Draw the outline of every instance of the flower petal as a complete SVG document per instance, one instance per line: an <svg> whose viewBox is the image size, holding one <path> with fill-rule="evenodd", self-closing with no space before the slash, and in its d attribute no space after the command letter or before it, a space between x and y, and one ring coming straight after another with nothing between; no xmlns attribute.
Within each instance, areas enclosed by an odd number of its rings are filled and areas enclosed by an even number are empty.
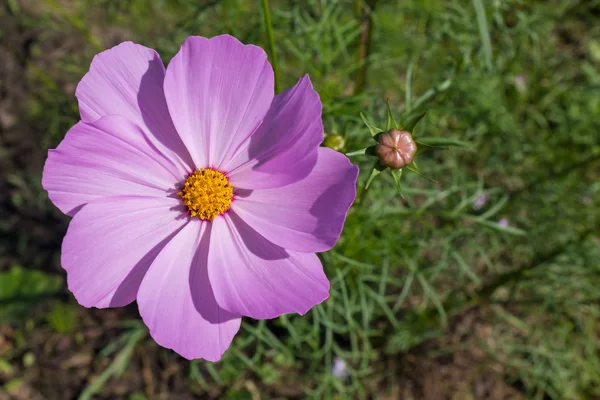
<svg viewBox="0 0 600 400"><path fill-rule="evenodd" d="M320 261L315 254L291 252L273 244L264 238L233 213L231 212L213 221L208 259L208 272L217 303L226 310L257 319L273 318L286 313L295 313L304 314L313 306L322 302L329 296L329 282L325 275Z"/></svg>
<svg viewBox="0 0 600 400"><path fill-rule="evenodd" d="M89 72L83 77L76 90L82 120L89 123L108 115L120 115L147 129L149 140L162 152L178 163L192 167L191 159L173 126L166 104L163 88L165 69L159 55L152 49L130 42L124 42L95 56L91 64Z"/></svg>
<svg viewBox="0 0 600 400"><path fill-rule="evenodd" d="M323 140L323 127L321 117L322 107L318 93L314 90L307 74L293 87L276 96L261 126L252 136L245 146L225 168L229 175L232 183L235 187L247 189L279 187L295 182L307 176L316 163L318 147Z"/></svg>
<svg viewBox="0 0 600 400"><path fill-rule="evenodd" d="M347 212L356 195L355 185L359 169L351 163L346 156L327 148L319 148L318 160L313 170L306 178L290 185L279 188L252 190L247 197L236 197L231 208L248 224L268 240L287 249L305 252L315 252L326 251L334 246L340 235Z"/></svg>
<svg viewBox="0 0 600 400"><path fill-rule="evenodd" d="M207 273L207 257L209 242L209 225L195 218L175 236L156 258L145 277L140 288L137 299L140 313L152 336L159 345L172 349L187 359L203 358L210 361L218 361L229 346L240 326L241 317L224 310L216 303Z"/></svg>
<svg viewBox="0 0 600 400"><path fill-rule="evenodd" d="M118 196L100 199L87 204L72 219L62 245L62 266L67 272L68 287L82 306L99 308L124 306L134 300L141 280L154 258L176 232L187 222L188 218L181 218L183 210L179 200L171 198L141 197L132 196Z"/></svg>
<svg viewBox="0 0 600 400"><path fill-rule="evenodd" d="M207 39L202 37L189 37L169 64L166 73L164 88L170 114L180 136L190 152L197 168L210 166L219 169L237 149L257 128L268 110L274 95L272 70L265 53L261 48L251 45L244 45L228 34Z"/></svg>
<svg viewBox="0 0 600 400"><path fill-rule="evenodd" d="M168 160L148 141L141 128L119 116L108 116L91 124L79 123L74 126L55 150L50 150L44 169L42 183L54 204L66 214L74 215L81 206L97 198L118 195L131 195L166 196L169 191L175 191L175 185L186 180L186 172Z"/></svg>

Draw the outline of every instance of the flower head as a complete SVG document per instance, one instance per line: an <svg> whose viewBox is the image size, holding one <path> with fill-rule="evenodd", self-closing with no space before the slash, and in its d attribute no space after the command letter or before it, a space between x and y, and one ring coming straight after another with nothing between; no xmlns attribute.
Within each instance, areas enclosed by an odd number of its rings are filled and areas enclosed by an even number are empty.
<svg viewBox="0 0 600 400"><path fill-rule="evenodd" d="M99 308L123 306L137 300L140 313L155 340L185 357L218 361L237 333L242 316L263 319L294 312L302 314L329 296L329 282L315 253L330 249L339 237L347 211L353 201L358 170L343 155L319 145L323 139L320 99L306 75L293 88L274 96L272 70L263 50L226 35L211 38L189 37L166 69L156 51L128 41L97 55L76 90L82 120L73 127L56 149L49 151L42 182L55 206L73 217L62 245L62 265L68 273L68 286L82 306Z"/></svg>

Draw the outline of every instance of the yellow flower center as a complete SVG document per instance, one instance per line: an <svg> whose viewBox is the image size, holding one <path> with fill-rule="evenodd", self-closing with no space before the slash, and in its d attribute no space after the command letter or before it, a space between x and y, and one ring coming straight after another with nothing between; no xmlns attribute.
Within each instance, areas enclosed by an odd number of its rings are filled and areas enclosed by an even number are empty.
<svg viewBox="0 0 600 400"><path fill-rule="evenodd" d="M230 208L233 196L233 188L224 173L208 168L203 168L188 176L182 190L178 194L183 200L190 212L192 217L198 217L203 220L212 220L217 216L225 212Z"/></svg>

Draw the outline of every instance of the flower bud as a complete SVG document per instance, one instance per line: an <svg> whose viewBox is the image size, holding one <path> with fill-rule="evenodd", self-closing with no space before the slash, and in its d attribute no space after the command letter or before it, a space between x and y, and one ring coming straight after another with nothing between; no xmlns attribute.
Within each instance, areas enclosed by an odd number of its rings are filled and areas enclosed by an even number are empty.
<svg viewBox="0 0 600 400"><path fill-rule="evenodd" d="M379 135L378 143L376 146L375 152L378 157L381 164L394 169L399 169L411 163L417 151L417 147L410 133L406 131L401 131L397 129L392 129Z"/></svg>
<svg viewBox="0 0 600 400"><path fill-rule="evenodd" d="M324 146L330 148L339 152L344 152L345 150L345 140L343 136L335 134L331 134L326 136L324 141L323 144Z"/></svg>

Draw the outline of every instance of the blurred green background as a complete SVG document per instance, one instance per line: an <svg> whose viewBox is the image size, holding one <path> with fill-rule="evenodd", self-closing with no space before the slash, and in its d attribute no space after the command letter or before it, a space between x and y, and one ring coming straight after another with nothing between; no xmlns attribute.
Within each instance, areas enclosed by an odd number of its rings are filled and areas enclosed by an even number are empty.
<svg viewBox="0 0 600 400"><path fill-rule="evenodd" d="M60 262L60 244L69 220L50 203L39 182L48 147L53 149L79 117L74 90L96 53L128 39L157 49L167 63L188 35L233 34L243 42L268 47L260 2L237 0L1 0L0 5L0 399L182 399L205 398L257 399L346 398L400 399L600 399L600 243L598 198L600 191L600 0L365 0L271 0L276 47L284 89L308 72L322 99L326 134L344 138L340 150L351 151L371 144L370 134L358 114L363 111L377 125L385 126L387 98L397 118L405 121L425 109L430 110L416 128L416 136L461 140L466 146L420 154L416 160L431 182L408 172L403 175L404 200L398 195L390 172L380 175L360 204L353 206L337 247L321 256L332 285L330 299L303 317L291 315L268 321L246 320L221 363L189 362L151 341L134 304L122 309L97 310L79 307L67 290ZM362 169L358 185L364 185L372 161L353 157Z"/></svg>

